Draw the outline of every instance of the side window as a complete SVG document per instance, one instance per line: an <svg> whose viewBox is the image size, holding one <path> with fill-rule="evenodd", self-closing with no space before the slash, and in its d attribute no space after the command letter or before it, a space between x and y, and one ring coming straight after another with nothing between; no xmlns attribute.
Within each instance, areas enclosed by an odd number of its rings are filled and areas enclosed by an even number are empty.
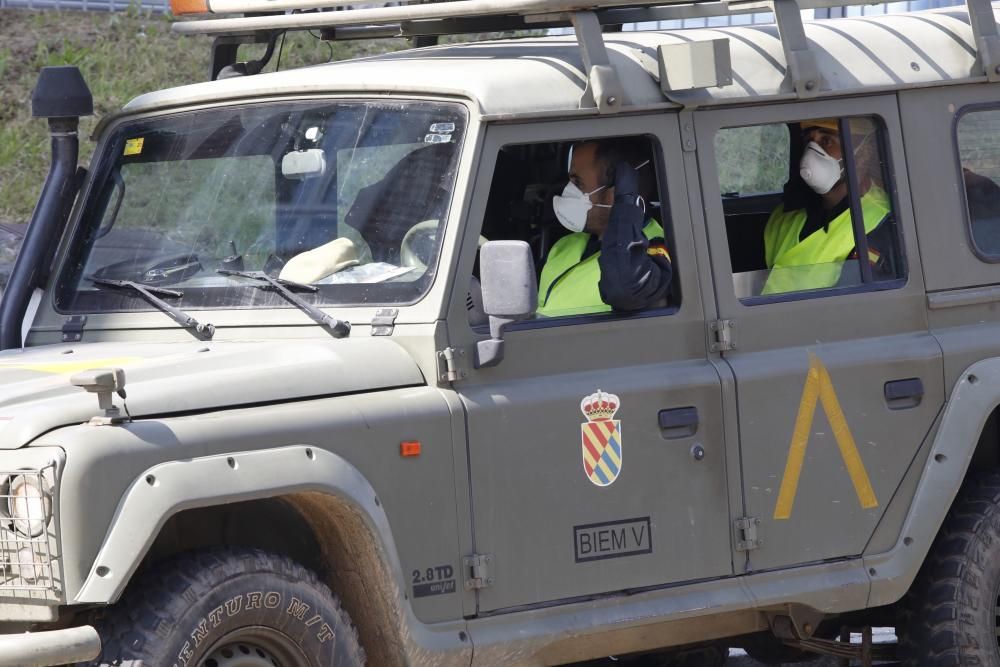
<svg viewBox="0 0 1000 667"><path fill-rule="evenodd" d="M715 138L715 147L735 292L742 302L753 305L804 293L829 294L830 290L851 291L888 288L902 285L906 275L901 239L892 204L890 174L883 146L884 136L881 123L874 117L804 119L797 122L720 129Z"/></svg>
<svg viewBox="0 0 1000 667"><path fill-rule="evenodd" d="M651 136L632 136L503 146L499 153L480 240L525 240L532 248L539 287L537 319L593 315L625 314L679 305L679 291L672 271L672 234L660 193L657 155L659 146ZM475 281L469 297L470 323L476 325L484 321L475 298Z"/></svg>
<svg viewBox="0 0 1000 667"><path fill-rule="evenodd" d="M979 254L989 261L1000 261L1000 180L1000 110L976 110L962 114L957 125L957 139L973 243Z"/></svg>

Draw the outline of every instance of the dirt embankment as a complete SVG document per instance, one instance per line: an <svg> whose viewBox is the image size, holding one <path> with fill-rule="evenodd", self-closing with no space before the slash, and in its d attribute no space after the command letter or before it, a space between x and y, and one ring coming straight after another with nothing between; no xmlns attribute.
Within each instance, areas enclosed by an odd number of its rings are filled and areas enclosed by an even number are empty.
<svg viewBox="0 0 1000 667"><path fill-rule="evenodd" d="M99 119L115 111L132 98L144 92L203 81L208 73L211 39L207 37L181 37L170 32L171 17L131 10L126 12L37 11L4 9L0 11L0 222L23 223L29 219L49 166L49 149L46 123L30 116L30 96L41 67L51 65L78 65L93 92L95 115L81 122L81 165L89 162L94 146L90 136ZM398 49L406 44L402 39L327 44L306 33L289 34L282 44L281 69ZM263 48L254 46L241 49L241 59L256 58ZM267 70L275 67L275 58Z"/></svg>

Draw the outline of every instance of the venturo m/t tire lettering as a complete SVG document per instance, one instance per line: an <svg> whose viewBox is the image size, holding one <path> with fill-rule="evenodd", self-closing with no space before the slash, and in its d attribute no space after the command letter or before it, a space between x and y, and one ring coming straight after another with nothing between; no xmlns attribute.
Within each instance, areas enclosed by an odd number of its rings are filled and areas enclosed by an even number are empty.
<svg viewBox="0 0 1000 667"><path fill-rule="evenodd" d="M314 573L288 558L253 549L215 549L182 555L158 564L136 579L116 605L105 612L95 624L101 634L103 653L88 667L108 667L134 661L165 667L225 667L236 664L287 667L359 667L365 664L365 655L349 617L330 590Z"/></svg>

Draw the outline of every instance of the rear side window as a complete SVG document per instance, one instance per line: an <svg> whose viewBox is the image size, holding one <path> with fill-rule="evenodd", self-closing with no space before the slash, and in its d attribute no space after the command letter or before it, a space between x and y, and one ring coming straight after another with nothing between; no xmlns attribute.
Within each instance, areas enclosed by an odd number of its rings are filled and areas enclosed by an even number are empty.
<svg viewBox="0 0 1000 667"><path fill-rule="evenodd" d="M883 125L876 117L814 118L799 121L720 129L714 140L735 294L745 304L752 305L774 301L898 287L905 283L906 270L899 230L893 209L891 177L885 149Z"/></svg>
<svg viewBox="0 0 1000 667"><path fill-rule="evenodd" d="M978 254L989 261L1000 261L1000 109L972 110L960 116L957 127L957 140L969 217L972 241Z"/></svg>

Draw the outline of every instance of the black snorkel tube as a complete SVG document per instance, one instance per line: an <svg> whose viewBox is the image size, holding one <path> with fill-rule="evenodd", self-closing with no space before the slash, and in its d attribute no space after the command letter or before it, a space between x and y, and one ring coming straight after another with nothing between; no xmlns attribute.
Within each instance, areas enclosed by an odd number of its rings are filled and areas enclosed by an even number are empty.
<svg viewBox="0 0 1000 667"><path fill-rule="evenodd" d="M37 118L47 118L51 137L51 166L0 304L0 350L22 347L21 327L33 292L47 277L58 242L78 191L81 179L76 175L79 147L78 131L79 117L93 114L92 96L78 68L74 66L43 67L32 97L32 115Z"/></svg>

